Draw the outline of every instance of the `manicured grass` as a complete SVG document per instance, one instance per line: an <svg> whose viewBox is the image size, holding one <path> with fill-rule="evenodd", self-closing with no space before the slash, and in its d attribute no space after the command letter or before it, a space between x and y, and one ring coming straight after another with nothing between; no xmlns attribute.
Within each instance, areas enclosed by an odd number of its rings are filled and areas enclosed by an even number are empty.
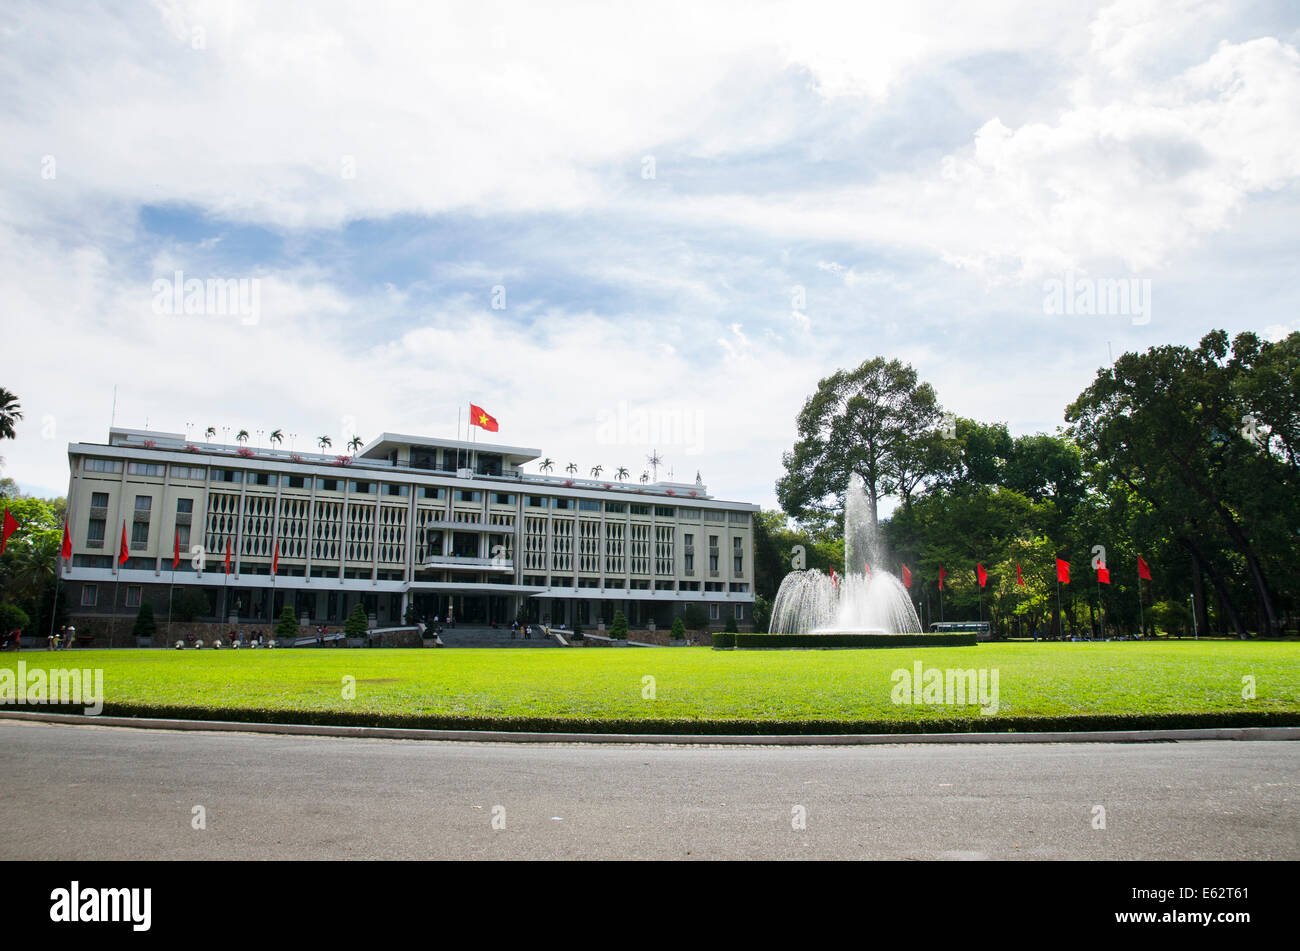
<svg viewBox="0 0 1300 951"><path fill-rule="evenodd" d="M178 716L255 721L619 732L902 732L1264 725L1300 725L1300 643L1217 642L984 644L974 647L813 651L714 651L702 648L401 650L361 649L35 651L0 655L0 666L104 668L105 714ZM895 669L911 670L917 660L925 667L998 670L998 713L984 716L977 705L898 705L891 700ZM1243 676L1255 677L1255 699L1242 698ZM355 699L343 698L344 677L355 677ZM645 699L646 677L653 677L654 699Z"/></svg>

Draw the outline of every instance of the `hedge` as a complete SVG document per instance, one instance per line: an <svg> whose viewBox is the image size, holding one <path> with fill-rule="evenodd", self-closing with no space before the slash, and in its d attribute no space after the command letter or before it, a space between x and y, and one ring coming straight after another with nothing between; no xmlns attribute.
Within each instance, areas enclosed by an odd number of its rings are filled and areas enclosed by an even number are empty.
<svg viewBox="0 0 1300 951"><path fill-rule="evenodd" d="M802 649L910 647L973 646L977 644L977 635L973 632L937 634L870 634L848 633L822 634L765 634L753 633L722 635L732 642L725 645L745 649ZM714 646L725 646L718 643L721 636L714 634Z"/></svg>
<svg viewBox="0 0 1300 951"><path fill-rule="evenodd" d="M268 708L233 708L105 702L102 716L212 721L482 731L705 735L776 735L987 733L1066 731L1156 730L1300 726L1300 713L1247 711L1152 714L941 718L919 720L783 720L605 719L574 717L492 717L343 711L332 710L302 711ZM85 707L50 703L39 708L14 712L82 714Z"/></svg>

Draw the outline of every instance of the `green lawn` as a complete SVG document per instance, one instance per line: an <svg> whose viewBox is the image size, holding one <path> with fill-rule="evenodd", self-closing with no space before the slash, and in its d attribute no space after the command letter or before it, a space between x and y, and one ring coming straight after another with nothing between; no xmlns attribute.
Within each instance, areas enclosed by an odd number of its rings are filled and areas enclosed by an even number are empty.
<svg viewBox="0 0 1300 951"><path fill-rule="evenodd" d="M974 647L819 651L714 651L702 648L397 650L361 649L35 651L0 655L0 666L104 668L105 714L184 716L234 720L515 729L699 732L828 732L1118 728L1127 726L1300 725L1300 643L1204 642L987 644ZM918 661L926 668L979 668L998 671L998 712L983 716L975 705L893 703L891 672ZM1243 676L1255 677L1255 699L1242 698ZM355 699L343 697L344 677L355 677ZM654 699L643 698L646 677L654 677Z"/></svg>

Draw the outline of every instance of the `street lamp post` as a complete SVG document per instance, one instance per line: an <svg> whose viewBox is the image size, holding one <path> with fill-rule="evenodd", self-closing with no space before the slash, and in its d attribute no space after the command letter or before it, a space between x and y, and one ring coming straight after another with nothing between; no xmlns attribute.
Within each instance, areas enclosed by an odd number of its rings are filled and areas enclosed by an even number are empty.
<svg viewBox="0 0 1300 951"><path fill-rule="evenodd" d="M1191 609L1194 632L1194 641L1199 639L1195 609L1195 600L1194 593L1189 595L1189 600L1191 603Z"/></svg>

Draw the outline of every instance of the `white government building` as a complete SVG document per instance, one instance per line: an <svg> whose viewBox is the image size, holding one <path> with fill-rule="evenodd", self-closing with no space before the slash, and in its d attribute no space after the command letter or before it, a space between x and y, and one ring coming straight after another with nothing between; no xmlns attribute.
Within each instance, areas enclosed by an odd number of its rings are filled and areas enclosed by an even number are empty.
<svg viewBox="0 0 1300 951"><path fill-rule="evenodd" d="M189 442L184 435L114 427L106 443L70 443L69 523L74 557L64 571L69 611L80 624L136 614L142 600L152 601L158 621L166 620L170 587L197 586L209 595L210 621L271 624L287 603L309 624L343 622L359 600L379 626L402 623L409 606L426 619L453 614L459 624L508 624L519 615L531 621L593 629L622 609L632 628L666 627L690 605L698 605L717 628L733 617L742 631L751 626L754 594L753 504L713 499L702 484L619 482L524 472L523 466L541 456L538 450L476 442L384 433L350 456ZM173 571L175 532L180 531L181 565ZM124 525L129 558L118 564ZM278 572L270 573L278 545Z"/></svg>

